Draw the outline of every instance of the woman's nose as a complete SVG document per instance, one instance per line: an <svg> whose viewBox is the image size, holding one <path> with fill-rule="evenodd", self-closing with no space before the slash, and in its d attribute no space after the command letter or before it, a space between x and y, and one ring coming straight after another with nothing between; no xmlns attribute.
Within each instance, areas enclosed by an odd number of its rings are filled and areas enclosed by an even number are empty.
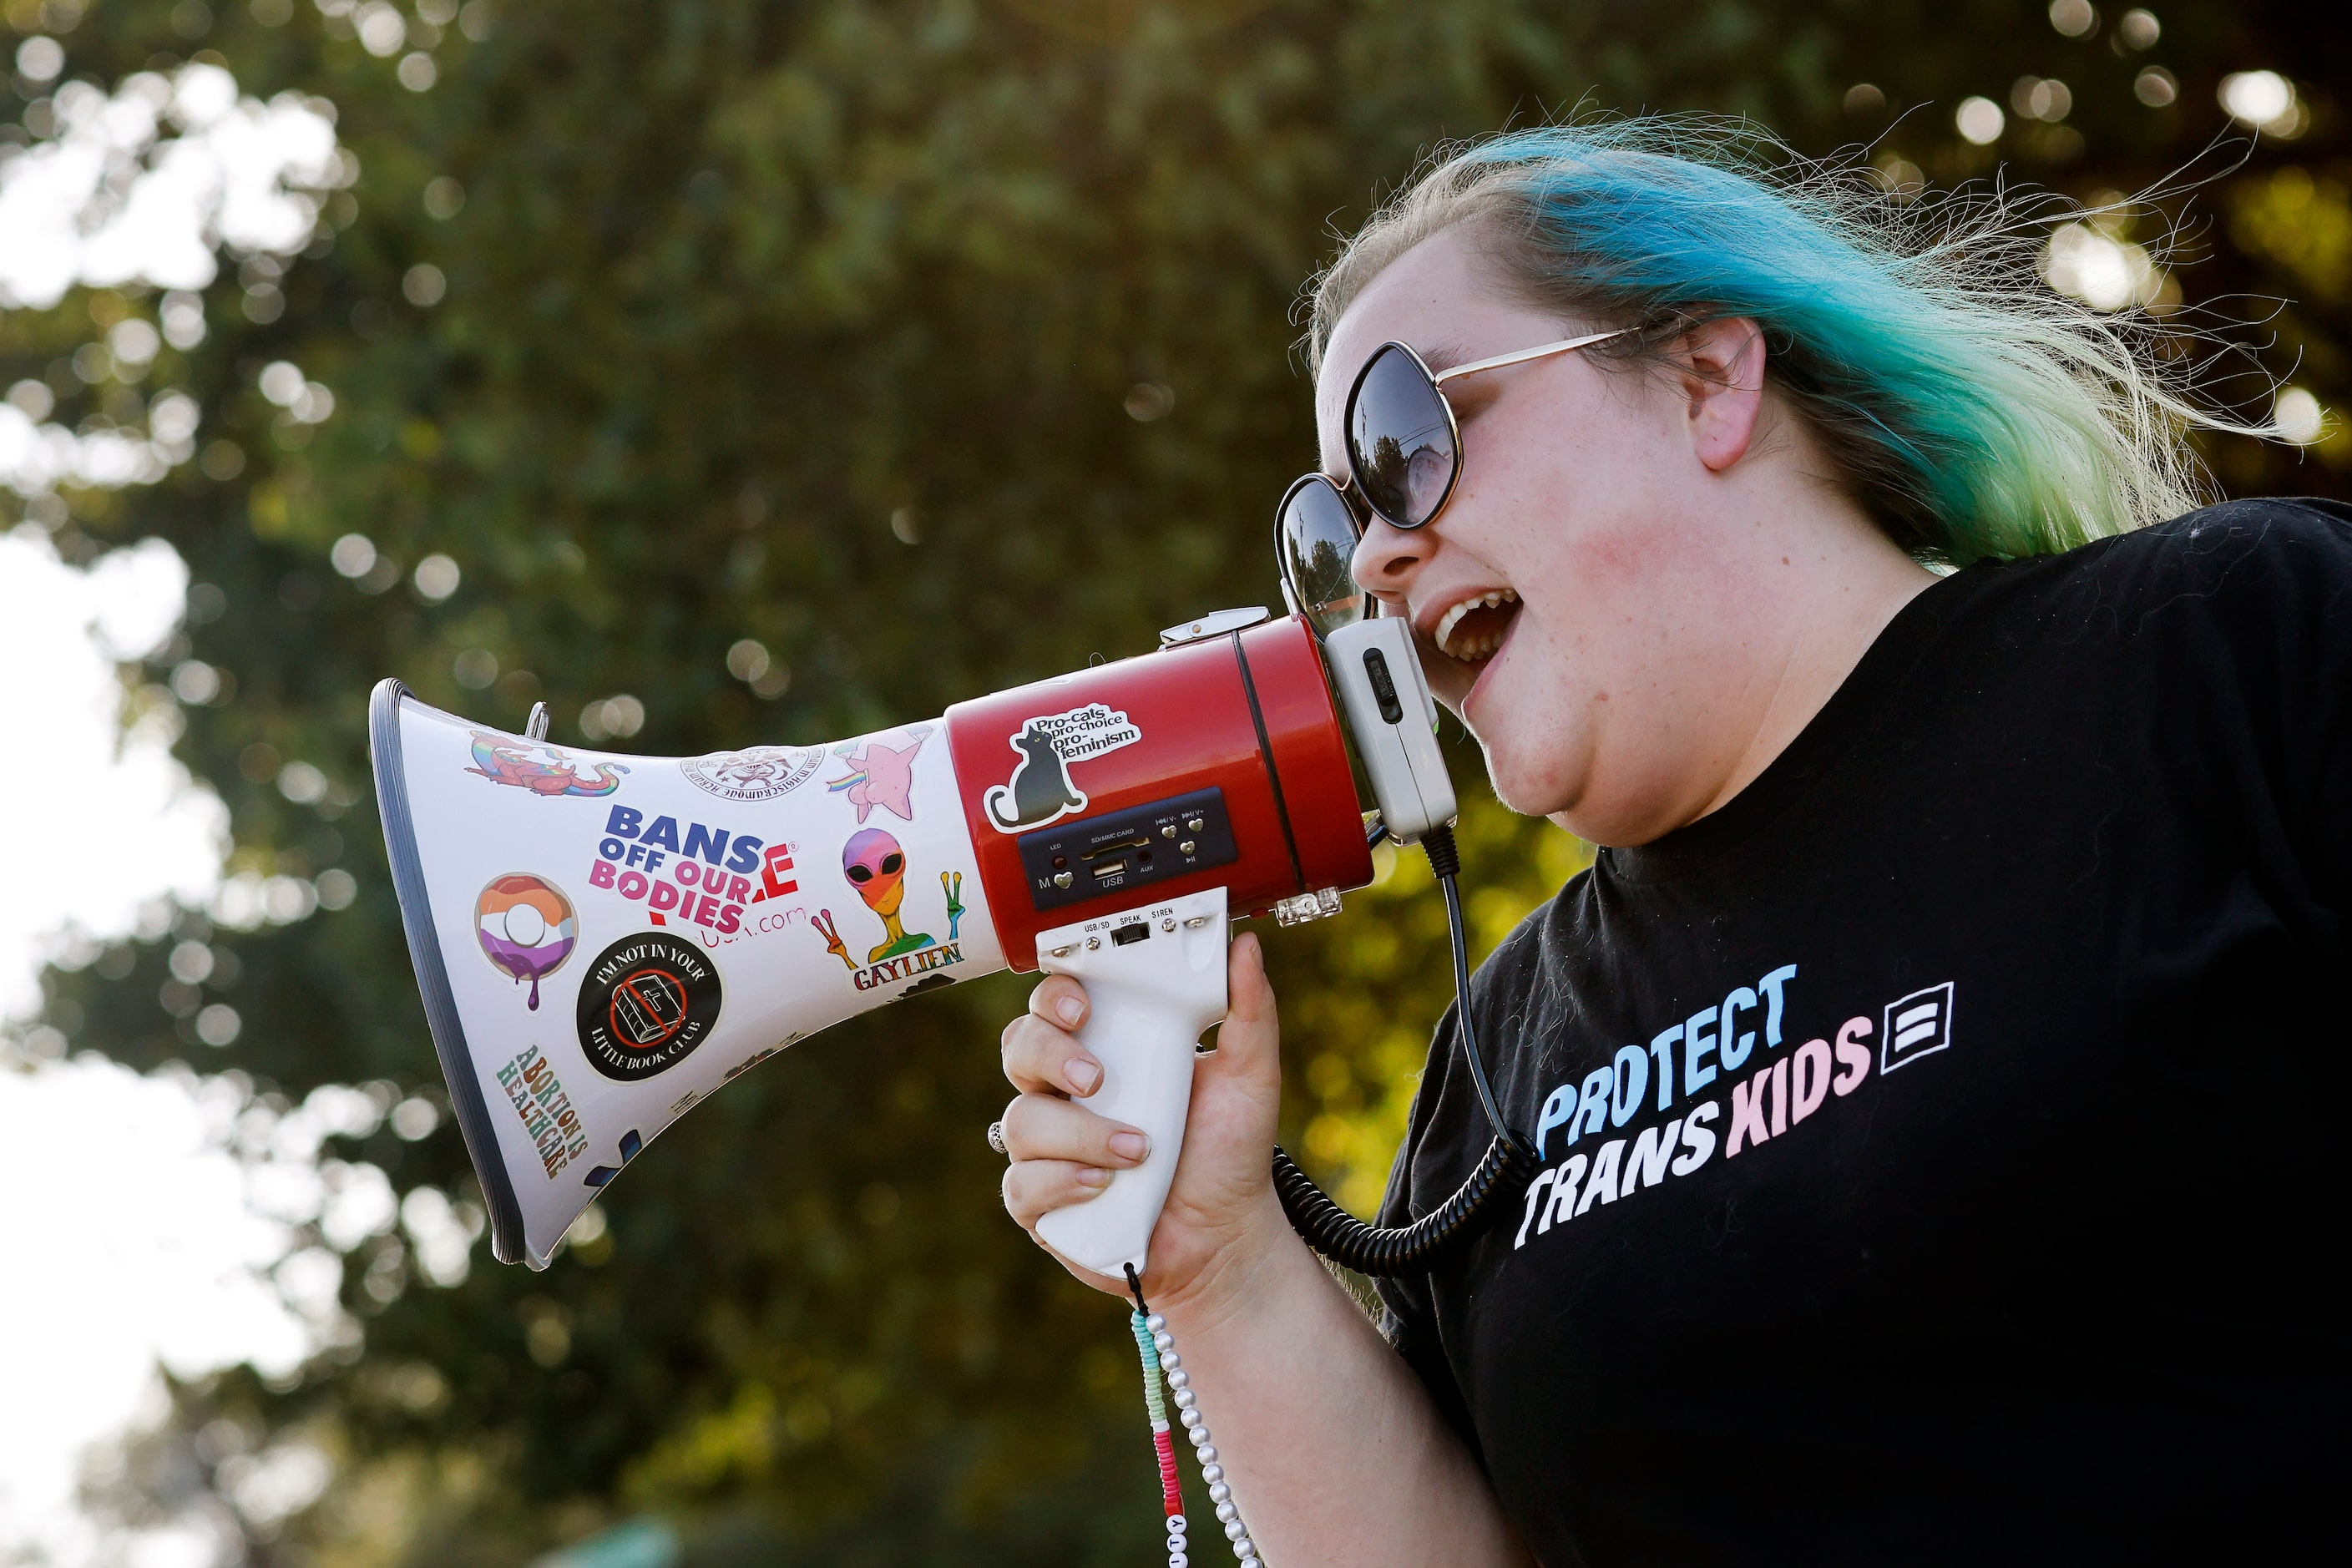
<svg viewBox="0 0 2352 1568"><path fill-rule="evenodd" d="M1374 514L1367 522L1350 560L1350 572L1359 584L1374 595L1402 596L1409 591L1412 581L1433 552L1435 542L1428 529L1403 531Z"/></svg>

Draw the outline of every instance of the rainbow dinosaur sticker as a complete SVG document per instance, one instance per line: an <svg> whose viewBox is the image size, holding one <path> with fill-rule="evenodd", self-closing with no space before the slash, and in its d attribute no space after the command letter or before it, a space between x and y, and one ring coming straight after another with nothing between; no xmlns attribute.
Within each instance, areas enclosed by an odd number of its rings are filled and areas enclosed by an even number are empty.
<svg viewBox="0 0 2352 1568"><path fill-rule="evenodd" d="M559 748L500 734L476 731L472 733L471 754L475 765L467 771L501 784L528 789L540 795L573 795L593 797L610 795L620 786L620 775L629 771L624 763L597 763L594 776L576 771L568 753Z"/></svg>

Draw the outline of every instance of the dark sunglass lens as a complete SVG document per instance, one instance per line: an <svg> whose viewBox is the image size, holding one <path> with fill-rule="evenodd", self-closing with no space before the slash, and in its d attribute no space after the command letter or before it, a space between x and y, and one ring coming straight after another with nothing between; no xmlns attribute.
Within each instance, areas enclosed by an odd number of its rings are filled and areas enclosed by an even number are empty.
<svg viewBox="0 0 2352 1568"><path fill-rule="evenodd" d="M1322 633L1363 617L1364 598L1350 572L1350 558L1360 538L1354 516L1339 492L1329 482L1318 479L1297 484L1285 504L1279 525L1282 567L1298 606Z"/></svg>
<svg viewBox="0 0 2352 1568"><path fill-rule="evenodd" d="M1347 435L1353 470L1372 508L1390 521L1404 527L1417 526L1432 518L1448 490L1457 462L1452 426L1440 393L1408 353L1391 345L1375 355L1357 385L1349 411Z"/></svg>

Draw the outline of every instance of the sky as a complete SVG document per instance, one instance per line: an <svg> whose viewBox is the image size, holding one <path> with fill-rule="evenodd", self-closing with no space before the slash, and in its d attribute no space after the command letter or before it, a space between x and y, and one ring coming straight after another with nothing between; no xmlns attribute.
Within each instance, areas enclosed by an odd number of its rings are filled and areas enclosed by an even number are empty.
<svg viewBox="0 0 2352 1568"><path fill-rule="evenodd" d="M176 1067L142 1077L33 1022L42 962L91 963L108 943L162 934L174 903L263 915L261 903L220 878L227 814L169 754L181 718L167 692L126 690L120 666L168 645L185 609L187 569L169 545L152 540L78 568L62 562L37 521L0 531L0 816L10 831L0 879L0 1557L77 1568L115 1549L138 1568L199 1568L216 1555L202 1519L110 1542L75 1505L77 1477L105 1461L111 1439L163 1414L159 1365L186 1378L244 1361L276 1377L355 1329L337 1301L345 1249L404 1220L428 1277L462 1277L465 1237L430 1200L399 1211L381 1172L319 1158L325 1135L372 1130L390 1108L383 1094L331 1085L282 1114L254 1104L237 1079ZM163 341L188 349L205 336L199 289L215 279L221 247L288 256L310 242L322 195L357 172L335 143L332 105L289 94L263 104L215 66L135 74L106 92L73 78L70 40L26 39L13 60L21 80L55 81L56 134L0 158L0 310L52 308L77 285L162 293L153 323L107 336L113 363L139 380ZM145 385L146 426L79 432L47 420L53 400L38 381L0 389L0 484L22 500L0 511L62 521L58 483L113 488L151 482L194 452L196 404L165 386ZM223 1470L227 1491L247 1518L265 1521L310 1501L328 1478L319 1454L282 1445ZM314 898L269 908L268 918L309 918Z"/></svg>
<svg viewBox="0 0 2352 1568"><path fill-rule="evenodd" d="M241 1094L186 1071L144 1078L91 1053L58 1053L47 1037L36 1043L37 1064L0 1055L0 1550L38 1543L58 1562L72 1563L95 1542L71 1504L78 1467L88 1446L155 1414L157 1363L191 1376L236 1361L289 1369L310 1349L309 1330L265 1270L287 1252L287 1227L247 1205L248 1176L229 1139ZM37 963L82 941L128 937L171 896L202 906L216 888L226 814L168 754L169 727L151 721L124 733L116 659L142 653L171 636L183 605L187 573L169 546L152 541L79 571L60 562L42 531L26 524L0 540L0 733L12 737L0 774L0 820L16 826L0 909L0 1013L20 1024L38 1003Z"/></svg>

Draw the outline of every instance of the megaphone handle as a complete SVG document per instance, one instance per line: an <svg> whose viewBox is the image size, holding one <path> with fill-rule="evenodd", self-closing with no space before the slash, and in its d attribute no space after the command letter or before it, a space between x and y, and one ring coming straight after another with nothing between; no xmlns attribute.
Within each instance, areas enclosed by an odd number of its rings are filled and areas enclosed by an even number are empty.
<svg viewBox="0 0 2352 1568"><path fill-rule="evenodd" d="M1077 978L1087 987L1090 1014L1076 1037L1105 1071L1100 1087L1077 1103L1147 1132L1151 1146L1142 1164L1115 1173L1109 1185L1089 1200L1053 1211L1039 1221L1039 1234L1054 1248L1085 1268L1118 1278L1126 1265L1145 1271L1149 1241L1171 1184L1186 1127L1196 1042L1227 1010L1226 958L1228 926L1224 889L1220 889L1042 933L1039 939L1041 968ZM1140 928L1146 934L1118 939Z"/></svg>

